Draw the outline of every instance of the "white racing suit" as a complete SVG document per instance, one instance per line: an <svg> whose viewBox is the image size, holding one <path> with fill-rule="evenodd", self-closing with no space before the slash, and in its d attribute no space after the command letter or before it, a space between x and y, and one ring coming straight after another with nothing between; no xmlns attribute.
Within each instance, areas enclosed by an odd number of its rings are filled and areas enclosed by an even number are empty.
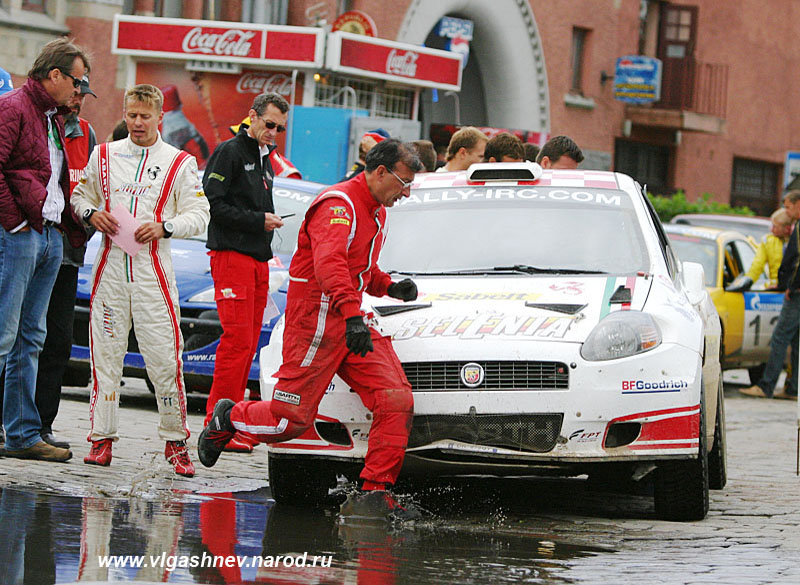
<svg viewBox="0 0 800 585"><path fill-rule="evenodd" d="M90 307L90 345L92 380L90 403L90 440L118 439L119 390L130 327L133 320L139 350L144 359L148 375L154 387L160 416L159 435L165 441L181 441L189 436L186 420L186 395L184 387L182 357L183 345L178 294L171 260L170 239L157 239L142 247L132 258L105 235L94 263ZM112 211L122 204L140 223L171 220L174 227L173 237L181 238L201 234L209 222L209 205L199 181L196 158L163 142L159 133L157 141L148 148L138 147L128 138L99 146L93 151L83 177L73 192L71 203L80 218L88 208Z"/></svg>

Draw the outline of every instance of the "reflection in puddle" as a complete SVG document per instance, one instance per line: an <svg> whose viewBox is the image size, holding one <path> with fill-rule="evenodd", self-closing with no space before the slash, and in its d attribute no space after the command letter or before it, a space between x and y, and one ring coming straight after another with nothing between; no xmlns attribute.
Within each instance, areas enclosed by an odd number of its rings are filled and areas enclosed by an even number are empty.
<svg viewBox="0 0 800 585"><path fill-rule="evenodd" d="M500 583L509 582L568 583L569 560L609 550L573 545L523 530L513 534L500 533L487 523L464 524L441 516L415 527L398 528L385 525L341 525L332 511L311 511L276 505L268 496L268 490L204 496L174 492L158 500L83 498L3 488L0 492L0 584L40 584L81 582L282 583L334 584L453 583Z"/></svg>

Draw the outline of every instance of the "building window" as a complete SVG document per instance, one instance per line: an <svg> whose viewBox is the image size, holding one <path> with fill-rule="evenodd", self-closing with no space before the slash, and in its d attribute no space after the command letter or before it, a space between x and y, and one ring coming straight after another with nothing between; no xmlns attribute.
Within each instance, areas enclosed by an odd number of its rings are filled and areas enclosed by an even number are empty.
<svg viewBox="0 0 800 585"><path fill-rule="evenodd" d="M355 107L368 111L370 116L374 116L405 119L411 119L414 91L402 88L388 87L381 83L339 76L328 75L320 78L316 85L315 92L315 106L347 108ZM355 93L357 104L353 103L352 94L348 88L352 88Z"/></svg>
<svg viewBox="0 0 800 585"><path fill-rule="evenodd" d="M747 206L760 215L769 216L779 204L779 188L780 165L756 160L740 158L734 158L731 193L731 205L738 206Z"/></svg>
<svg viewBox="0 0 800 585"><path fill-rule="evenodd" d="M45 0L23 0L21 8L23 10L42 13L45 13Z"/></svg>
<svg viewBox="0 0 800 585"><path fill-rule="evenodd" d="M583 75L585 56L585 47L588 34L588 29L577 28L573 28L572 45L572 54L571 59L572 70L570 91L578 94L583 95Z"/></svg>
<svg viewBox="0 0 800 585"><path fill-rule="evenodd" d="M670 194L669 176L670 156L670 149L666 146L660 146L624 140L617 140L615 146L615 154L614 167L615 171L627 174L632 177L643 186L647 187L648 192L658 195L665 195Z"/></svg>

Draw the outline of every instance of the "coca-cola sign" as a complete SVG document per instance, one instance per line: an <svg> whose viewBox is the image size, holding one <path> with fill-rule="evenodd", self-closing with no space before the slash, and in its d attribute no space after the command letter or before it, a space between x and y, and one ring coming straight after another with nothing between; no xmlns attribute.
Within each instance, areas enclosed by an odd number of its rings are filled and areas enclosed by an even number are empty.
<svg viewBox="0 0 800 585"><path fill-rule="evenodd" d="M183 20L123 15L115 15L112 39L112 52L116 54L129 55L139 58L162 58L196 60L201 56L202 60L223 62L256 64L260 67L308 68L316 69L322 66L324 51L324 30L316 28L193 20Z"/></svg>
<svg viewBox="0 0 800 585"><path fill-rule="evenodd" d="M326 66L333 71L362 76L395 81L411 86L431 87L460 90L461 82L461 56L453 52L433 49L342 32L329 33Z"/></svg>
<svg viewBox="0 0 800 585"><path fill-rule="evenodd" d="M252 47L250 40L255 36L256 32L233 29L222 32L209 32L201 27L194 27L185 36L182 43L182 50L186 53L199 53L210 55L245 57L250 54Z"/></svg>
<svg viewBox="0 0 800 585"><path fill-rule="evenodd" d="M393 48L388 55L386 63L386 73L388 74L405 76L410 77L416 77L418 53L411 51L399 51Z"/></svg>
<svg viewBox="0 0 800 585"><path fill-rule="evenodd" d="M287 98L291 96L291 77L287 75L279 73L257 72L247 72L240 77L236 85L236 91L241 94L251 93L256 94L267 93L274 92Z"/></svg>

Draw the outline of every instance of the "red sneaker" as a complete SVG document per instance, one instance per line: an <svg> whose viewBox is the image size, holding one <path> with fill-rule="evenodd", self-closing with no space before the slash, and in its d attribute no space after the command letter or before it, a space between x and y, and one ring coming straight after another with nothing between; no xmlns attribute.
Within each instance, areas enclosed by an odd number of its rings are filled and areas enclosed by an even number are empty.
<svg viewBox="0 0 800 585"><path fill-rule="evenodd" d="M166 441L165 456L167 460L173 467L176 474L186 477L193 477L195 474L195 469L190 459L188 451L186 446L185 441Z"/></svg>
<svg viewBox="0 0 800 585"><path fill-rule="evenodd" d="M89 464L103 466L109 466L112 459L112 439L103 439L99 440L93 440L90 452L84 459L84 464Z"/></svg>

